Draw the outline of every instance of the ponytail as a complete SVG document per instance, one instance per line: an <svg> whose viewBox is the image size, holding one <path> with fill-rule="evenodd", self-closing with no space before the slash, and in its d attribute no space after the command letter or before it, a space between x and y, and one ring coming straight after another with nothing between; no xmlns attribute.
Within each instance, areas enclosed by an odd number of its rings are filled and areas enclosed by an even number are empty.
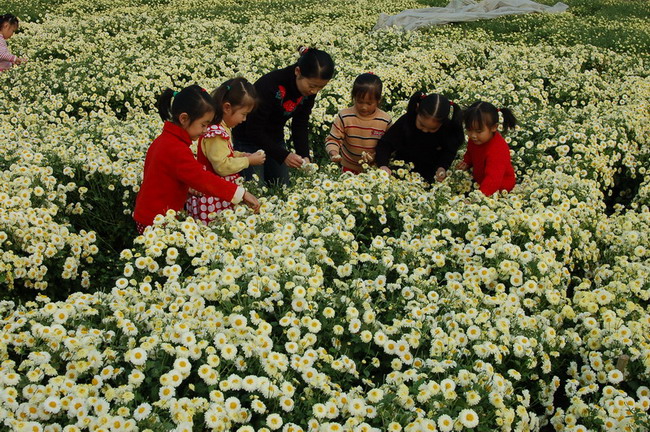
<svg viewBox="0 0 650 432"><path fill-rule="evenodd" d="M300 56L295 66L300 68L300 73L303 77L320 79L329 81L333 77L335 70L335 65L333 60L329 54L324 51L308 47L302 46L298 49Z"/></svg>
<svg viewBox="0 0 650 432"><path fill-rule="evenodd" d="M164 90L157 100L156 107L160 116L163 121L170 121L179 124L179 118L180 114L184 113L188 114L190 122L192 122L209 112L216 113L216 107L214 101L203 88L197 85L192 85L183 89L178 93L169 88Z"/></svg>
<svg viewBox="0 0 650 432"><path fill-rule="evenodd" d="M492 127L499 123L499 113L501 113L503 131L506 132L513 128L517 125L517 121L512 111L508 108L496 108L492 103L479 101L476 102L466 109L463 115L463 120L466 129L475 128L482 128L483 126Z"/></svg>
<svg viewBox="0 0 650 432"><path fill-rule="evenodd" d="M418 91L411 96L407 108L407 114L413 116L418 115L435 118L441 122L443 126L450 125L462 127L462 110L460 106L440 94L427 94L422 91Z"/></svg>
<svg viewBox="0 0 650 432"><path fill-rule="evenodd" d="M500 107L499 112L501 112L503 120L503 131L506 132L510 130L510 129L514 129L517 124L517 120L512 112L509 108L501 108Z"/></svg>
<svg viewBox="0 0 650 432"><path fill-rule="evenodd" d="M157 99L156 107L160 116L163 121L171 121L172 117L171 112L172 99L175 93L172 89L168 88L163 91L163 92Z"/></svg>
<svg viewBox="0 0 650 432"><path fill-rule="evenodd" d="M215 117L213 121L217 125L223 120L223 105L228 102L234 107L242 106L251 104L254 109L256 103L257 94L254 86L249 81L242 77L237 77L226 81L210 94L214 101L216 108Z"/></svg>
<svg viewBox="0 0 650 432"><path fill-rule="evenodd" d="M413 94L409 100L407 107L407 114L414 115L418 110L419 105L422 100L427 96L425 92L421 91L417 91L417 92Z"/></svg>
<svg viewBox="0 0 650 432"><path fill-rule="evenodd" d="M459 105L452 101L450 101L451 114L450 118L450 122L454 125L460 127L462 130L462 109Z"/></svg>

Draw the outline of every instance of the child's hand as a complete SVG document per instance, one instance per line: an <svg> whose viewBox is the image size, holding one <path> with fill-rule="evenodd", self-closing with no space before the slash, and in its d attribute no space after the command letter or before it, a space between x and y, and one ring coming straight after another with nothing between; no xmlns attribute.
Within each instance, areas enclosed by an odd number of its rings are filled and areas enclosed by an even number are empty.
<svg viewBox="0 0 650 432"><path fill-rule="evenodd" d="M335 163L339 163L340 162L342 158L339 152L335 151L336 150L331 150L329 153L330 160Z"/></svg>
<svg viewBox="0 0 650 432"><path fill-rule="evenodd" d="M389 176L392 175L392 171L389 167L385 166L381 166L380 168L379 166L379 169L384 171L388 173Z"/></svg>
<svg viewBox="0 0 650 432"><path fill-rule="evenodd" d="M299 168L303 166L304 160L303 158L295 153L291 153L285 158L284 162L288 167L295 168Z"/></svg>
<svg viewBox="0 0 650 432"><path fill-rule="evenodd" d="M200 197L204 196L204 194L192 188L189 188L189 194L195 196Z"/></svg>
<svg viewBox="0 0 650 432"><path fill-rule="evenodd" d="M253 195L247 191L244 195L243 198L244 203L252 209L255 213L259 213L260 204L257 198Z"/></svg>
<svg viewBox="0 0 650 432"><path fill-rule="evenodd" d="M22 58L18 57L14 62L14 64L19 65L23 64L27 62L27 60L26 58Z"/></svg>
<svg viewBox="0 0 650 432"><path fill-rule="evenodd" d="M364 162L369 164L373 162L374 160L374 154L370 153L368 153L364 151L361 155L361 160Z"/></svg>
<svg viewBox="0 0 650 432"><path fill-rule="evenodd" d="M435 175L435 177L436 181L441 182L447 177L447 173L445 169L441 167L439 167Z"/></svg>
<svg viewBox="0 0 650 432"><path fill-rule="evenodd" d="M247 157L249 161L249 165L253 166L257 165L261 165L265 163L266 157L265 153L263 151L259 151L254 153L253 153L246 156Z"/></svg>
<svg viewBox="0 0 650 432"><path fill-rule="evenodd" d="M456 166L457 171L458 170L460 170L464 171L468 169L469 167L469 166L466 162L462 161Z"/></svg>

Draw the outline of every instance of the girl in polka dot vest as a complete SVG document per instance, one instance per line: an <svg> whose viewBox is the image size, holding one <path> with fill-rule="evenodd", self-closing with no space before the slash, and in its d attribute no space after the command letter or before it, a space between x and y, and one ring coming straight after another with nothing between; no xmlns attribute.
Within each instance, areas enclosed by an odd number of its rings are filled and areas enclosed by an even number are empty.
<svg viewBox="0 0 650 432"><path fill-rule="evenodd" d="M250 166L263 164L266 158L264 152L248 153L234 151L231 139L231 129L246 120L246 116L255 108L256 100L255 87L244 78L234 78L225 82L211 94L218 108L213 124L199 140L197 151L197 160L203 165L205 170L215 173L230 182L236 182L240 177L239 172ZM220 211L232 207L232 203L214 196L208 196L200 194L194 194L189 197L186 205L186 209L192 217L206 224Z"/></svg>

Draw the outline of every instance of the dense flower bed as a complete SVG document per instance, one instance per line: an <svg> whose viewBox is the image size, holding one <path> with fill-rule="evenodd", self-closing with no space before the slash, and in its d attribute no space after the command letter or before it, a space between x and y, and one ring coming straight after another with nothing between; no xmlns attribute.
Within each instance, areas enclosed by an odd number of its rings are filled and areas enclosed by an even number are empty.
<svg viewBox="0 0 650 432"><path fill-rule="evenodd" d="M368 9L393 13L419 4L406 1L259 3L173 1L139 3L77 0L53 3L41 19L21 24L25 31L9 40L12 51L32 58L30 63L0 75L4 98L0 110L0 254L1 321L0 342L0 415L5 427L17 430L278 430L537 430L546 426L559 430L647 430L650 401L650 238L649 114L650 86L644 46L627 45L617 52L589 45L529 44L523 39L499 43L481 28L447 27L413 34L391 30L369 33L376 17ZM161 126L151 106L158 91L195 82L209 88L238 73L252 80L271 69L292 63L296 47L307 42L331 52L339 72L318 98L312 119L313 147L318 150L335 112L349 103L350 85L355 75L371 69L386 81L385 108L395 116L402 115L409 95L419 89L442 92L463 106L479 98L513 108L521 124L509 137L520 185L510 194L485 199L465 173L457 173L431 188L403 170L391 180L378 170L352 178L324 165L299 175L294 186L273 196L260 189L264 206L258 216L241 207L226 212L208 228L169 214L137 240L130 217L147 146ZM566 17L548 17L548 32L565 28ZM647 29L647 24L630 19L631 28Z"/></svg>
<svg viewBox="0 0 650 432"><path fill-rule="evenodd" d="M75 422L80 428L119 424L116 430L142 428L191 430L193 424L221 430L245 426L277 429L283 424L328 430L345 427L391 429L427 427L450 431L456 425L483 430L538 429L545 414L553 425L576 430L646 428L650 377L647 249L650 213L633 213L610 219L603 215L602 195L591 181L545 171L524 180L516 193L492 199L473 192L465 199L451 192L469 181L464 174L427 191L416 179L390 180L381 172L353 177L322 173L304 177L286 197L265 199L260 216L241 208L226 212L211 229L168 216L121 254L125 270L109 294L75 294L66 301L52 302L41 296L21 310L6 304L3 376L7 425L16 417L30 424ZM571 402L559 410L553 403L560 384Z"/></svg>

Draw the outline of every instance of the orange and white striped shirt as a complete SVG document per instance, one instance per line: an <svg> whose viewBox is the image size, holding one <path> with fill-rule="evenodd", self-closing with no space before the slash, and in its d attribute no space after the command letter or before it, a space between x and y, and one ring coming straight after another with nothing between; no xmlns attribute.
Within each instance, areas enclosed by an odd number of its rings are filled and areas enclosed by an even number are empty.
<svg viewBox="0 0 650 432"><path fill-rule="evenodd" d="M392 123L391 117L386 113L378 108L371 117L360 117L353 106L340 111L335 119L325 144L327 154L333 150L337 150L342 157L341 162L342 166L356 172L363 172L362 152L370 155L373 161L378 140L383 136Z"/></svg>

